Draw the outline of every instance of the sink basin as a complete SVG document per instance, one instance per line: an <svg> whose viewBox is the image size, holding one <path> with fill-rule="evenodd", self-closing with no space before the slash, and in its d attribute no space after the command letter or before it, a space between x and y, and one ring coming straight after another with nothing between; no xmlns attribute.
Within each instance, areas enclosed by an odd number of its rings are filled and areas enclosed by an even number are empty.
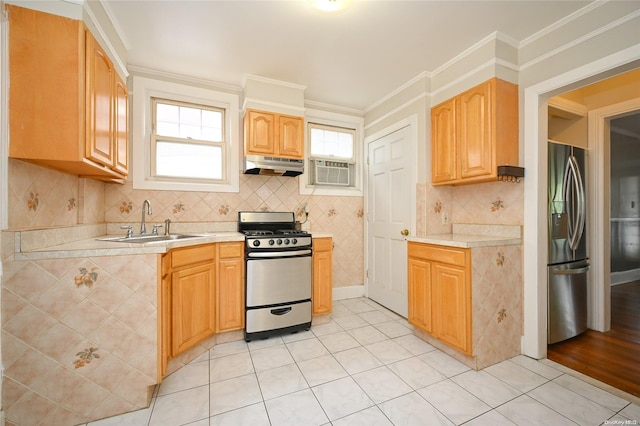
<svg viewBox="0 0 640 426"><path fill-rule="evenodd" d="M204 237L201 235L177 234L170 235L145 235L129 237L115 237L99 238L96 240L105 241L115 242L132 243L144 243L159 242L163 242L186 239Z"/></svg>

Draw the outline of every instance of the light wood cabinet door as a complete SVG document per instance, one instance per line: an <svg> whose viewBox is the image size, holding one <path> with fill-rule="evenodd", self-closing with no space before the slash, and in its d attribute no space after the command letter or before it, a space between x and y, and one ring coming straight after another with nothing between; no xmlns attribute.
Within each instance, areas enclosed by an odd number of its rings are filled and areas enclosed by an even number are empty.
<svg viewBox="0 0 640 426"><path fill-rule="evenodd" d="M431 135L432 153L432 181L433 185L478 183L497 180L497 167L501 165L517 166L519 162L518 105L518 86L511 83L494 78L432 108L431 113L432 131Z"/></svg>
<svg viewBox="0 0 640 426"><path fill-rule="evenodd" d="M281 157L286 157L300 159L304 159L304 120L300 117L280 115L278 118L278 136L279 146L277 155Z"/></svg>
<svg viewBox="0 0 640 426"><path fill-rule="evenodd" d="M413 242L408 242L409 322L429 334L468 355L472 355L472 334L471 259L470 250Z"/></svg>
<svg viewBox="0 0 640 426"><path fill-rule="evenodd" d="M216 311L217 315L216 328L216 332L221 332L240 329L244 328L244 310L245 306L244 271L243 242L217 243L217 260Z"/></svg>
<svg viewBox="0 0 640 426"><path fill-rule="evenodd" d="M298 159L304 159L304 118L256 110L247 110L244 119L245 155L262 155Z"/></svg>
<svg viewBox="0 0 640 426"><path fill-rule="evenodd" d="M456 180L457 176L456 149L456 132L455 130L456 118L455 98L451 100L434 107L431 112L431 116L432 134L431 138L432 146L432 179L433 183L447 182Z"/></svg>
<svg viewBox="0 0 640 426"><path fill-rule="evenodd" d="M258 111L252 110L248 110L245 116L245 153L257 155L275 155L276 149L276 115L272 113Z"/></svg>
<svg viewBox="0 0 640 426"><path fill-rule="evenodd" d="M497 167L492 160L494 157L496 148L493 139L491 122L493 118L492 104L492 94L495 84L490 81L463 93L457 100L457 139L459 167L460 171L459 175L461 179L491 175L494 167Z"/></svg>
<svg viewBox="0 0 640 426"><path fill-rule="evenodd" d="M414 258L410 257L408 263L408 282L409 286L408 291L408 319L409 323L417 327L430 334L433 332L432 325L432 297L431 262L423 259Z"/></svg>
<svg viewBox="0 0 640 426"><path fill-rule="evenodd" d="M86 35L86 121L85 156L90 159L109 167L114 166L115 153L113 139L114 133L113 129L114 117L114 92L115 74L113 66L106 53L87 30Z"/></svg>
<svg viewBox="0 0 640 426"><path fill-rule="evenodd" d="M332 274L332 255L333 245L332 238L313 238L313 258L312 267L313 271L312 282L312 315L320 315L332 312L332 287L333 283Z"/></svg>
<svg viewBox="0 0 640 426"><path fill-rule="evenodd" d="M114 151L115 153L114 168L124 175L128 174L129 130L128 121L129 112L128 107L128 89L125 82L116 74L115 87L115 99L114 104L115 108L114 115Z"/></svg>
<svg viewBox="0 0 640 426"><path fill-rule="evenodd" d="M172 356L176 356L213 334L215 330L215 264L204 264L197 266L184 268L172 273L171 287Z"/></svg>
<svg viewBox="0 0 640 426"><path fill-rule="evenodd" d="M460 267L443 264L435 263L432 270L433 290L433 302L434 318L433 331L436 337L464 353L470 354L471 320L471 296L465 269Z"/></svg>

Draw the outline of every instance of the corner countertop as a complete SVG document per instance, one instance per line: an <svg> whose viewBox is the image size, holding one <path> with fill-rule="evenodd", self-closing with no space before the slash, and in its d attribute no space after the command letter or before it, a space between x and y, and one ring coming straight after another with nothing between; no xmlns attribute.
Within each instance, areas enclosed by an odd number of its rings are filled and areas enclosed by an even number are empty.
<svg viewBox="0 0 640 426"><path fill-rule="evenodd" d="M521 229L521 225L490 225L468 224L453 224L451 234L438 234L422 236L412 236L407 238L408 241L453 247L464 248L473 248L522 244Z"/></svg>

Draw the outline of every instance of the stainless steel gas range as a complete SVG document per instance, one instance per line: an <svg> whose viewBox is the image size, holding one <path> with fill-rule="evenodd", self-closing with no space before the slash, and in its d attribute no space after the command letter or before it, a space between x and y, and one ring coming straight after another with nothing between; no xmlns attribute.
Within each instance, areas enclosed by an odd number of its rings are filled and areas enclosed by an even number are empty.
<svg viewBox="0 0 640 426"><path fill-rule="evenodd" d="M250 341L258 338L310 329L312 314L311 300L312 262L312 241L309 233L295 229L295 216L293 212L239 212L238 223L238 230L245 235L245 275L246 279L245 340Z"/></svg>

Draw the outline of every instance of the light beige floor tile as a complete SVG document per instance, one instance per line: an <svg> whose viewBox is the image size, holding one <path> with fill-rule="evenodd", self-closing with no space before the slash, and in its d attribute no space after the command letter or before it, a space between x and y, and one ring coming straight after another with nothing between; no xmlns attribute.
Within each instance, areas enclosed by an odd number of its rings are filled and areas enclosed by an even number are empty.
<svg viewBox="0 0 640 426"><path fill-rule="evenodd" d="M254 372L254 369L251 356L248 352L238 353L239 354L229 355L224 357L214 358L209 361L210 365L210 381L211 383L235 377L243 376Z"/></svg>
<svg viewBox="0 0 640 426"><path fill-rule="evenodd" d="M313 338L292 342L286 344L289 351L296 362L315 358L329 354L329 352L325 346L321 342L318 338L313 337Z"/></svg>
<svg viewBox="0 0 640 426"><path fill-rule="evenodd" d="M394 426L385 415L377 406L374 406L350 415L332 422L332 426Z"/></svg>
<svg viewBox="0 0 640 426"><path fill-rule="evenodd" d="M360 346L360 344L350 335L346 331L341 332L319 337L320 340L325 347L332 353L338 352L346 350Z"/></svg>
<svg viewBox="0 0 640 426"><path fill-rule="evenodd" d="M281 343L281 345L269 347L262 349L251 351L251 357L256 372L260 372L285 365L294 363L294 360L285 345Z"/></svg>
<svg viewBox="0 0 640 426"><path fill-rule="evenodd" d="M359 346L359 347L336 353L334 356L347 372L352 375L379 367L383 365L377 358L363 347Z"/></svg>
<svg viewBox="0 0 640 426"><path fill-rule="evenodd" d="M333 356L329 355L317 358L316 358L298 363L298 366L310 386L314 386L341 378L346 377L348 374L336 360Z"/></svg>
<svg viewBox="0 0 640 426"><path fill-rule="evenodd" d="M416 357L412 357L395 363L388 364L388 368L389 368L406 383L415 390L422 388L446 379L446 377L429 365L425 363Z"/></svg>
<svg viewBox="0 0 640 426"><path fill-rule="evenodd" d="M209 386L210 408L210 414L211 416L234 410L261 402L262 397L255 373L248 375L214 383Z"/></svg>
<svg viewBox="0 0 640 426"><path fill-rule="evenodd" d="M351 377L346 377L319 386L313 387L312 390L320 404L331 421L351 414L374 405L373 401L362 390Z"/></svg>
<svg viewBox="0 0 640 426"><path fill-rule="evenodd" d="M180 425L208 418L209 416L209 391L208 386L201 386L201 387L190 389L161 396L156 398L149 424L151 426L171 426Z"/></svg>
<svg viewBox="0 0 640 426"><path fill-rule="evenodd" d="M267 400L308 388L307 382L296 364L290 364L284 366L264 371L257 374L258 379L264 400Z"/></svg>
<svg viewBox="0 0 640 426"><path fill-rule="evenodd" d="M270 400L265 402L269 417L273 426L285 426L296 425L315 426L322 425L328 422L329 420L322 409L311 390L307 389L295 393Z"/></svg>
<svg viewBox="0 0 640 426"><path fill-rule="evenodd" d="M491 407L449 379L426 387L418 391L421 396L455 424L461 424L485 413L491 410Z"/></svg>
<svg viewBox="0 0 640 426"><path fill-rule="evenodd" d="M360 386L375 403L378 404L411 392L412 390L406 383L399 378L385 366L354 375L353 377Z"/></svg>
<svg viewBox="0 0 640 426"><path fill-rule="evenodd" d="M437 410L423 398L415 392L410 393L380 404L380 408L391 421L396 425L454 425L444 415Z"/></svg>
<svg viewBox="0 0 640 426"><path fill-rule="evenodd" d="M261 402L256 404L211 417L209 425L213 426L269 426L270 424L264 404Z"/></svg>

